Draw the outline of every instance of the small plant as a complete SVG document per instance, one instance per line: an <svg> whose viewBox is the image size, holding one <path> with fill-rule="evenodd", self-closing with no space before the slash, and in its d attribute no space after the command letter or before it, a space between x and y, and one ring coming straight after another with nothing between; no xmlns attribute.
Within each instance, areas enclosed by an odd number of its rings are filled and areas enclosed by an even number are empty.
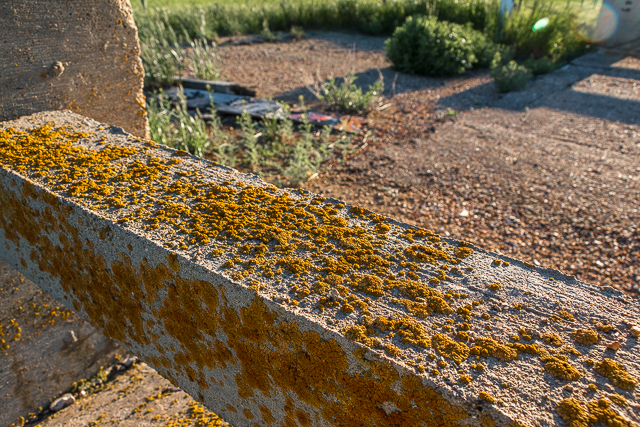
<svg viewBox="0 0 640 427"><path fill-rule="evenodd" d="M270 30L269 25L267 19L263 20L263 28L260 34L263 38L265 42L273 43L273 42L277 41L278 37Z"/></svg>
<svg viewBox="0 0 640 427"><path fill-rule="evenodd" d="M344 79L341 85L336 84L335 79L332 78L321 86L319 91L315 92L317 97L327 103L330 108L338 110L345 113L361 113L369 111L374 107L381 97L383 89L383 83L382 79L378 80L373 84L369 86L368 91L363 93L362 89L357 87L355 83L357 76L351 71Z"/></svg>
<svg viewBox="0 0 640 427"><path fill-rule="evenodd" d="M201 157L212 143L207 131L207 125L199 110L192 117L187 108L187 101L183 92L179 90L176 104L171 109L171 102L162 91L148 102L148 110L151 136L152 140L170 147L183 150Z"/></svg>
<svg viewBox="0 0 640 427"><path fill-rule="evenodd" d="M284 117L278 119L274 116L263 119L261 123L255 123L246 109L237 120L240 131L238 136L224 130L212 104L212 118L206 122L200 113L190 114L187 109L186 98L182 92L178 92L177 100L173 104L166 94L161 91L148 98L148 109L152 140L156 142L200 156L212 157L221 164L262 175L267 180L281 186L288 185L297 186L319 170L323 162L336 153L341 154L343 160L351 151L351 138L345 134L333 136L331 126L315 132L314 127L309 123L305 113L301 125L295 130L288 105L283 106Z"/></svg>
<svg viewBox="0 0 640 427"><path fill-rule="evenodd" d="M296 26L292 26L291 29L290 34L292 38L299 41L304 39L305 37L306 39L306 35L303 28L301 27Z"/></svg>
<svg viewBox="0 0 640 427"><path fill-rule="evenodd" d="M218 79L221 73L219 63L219 59L214 45L210 45L207 41L201 39L191 40L189 44L190 48L187 52L186 58L190 64L193 71L197 78L208 80L214 80Z"/></svg>
<svg viewBox="0 0 640 427"><path fill-rule="evenodd" d="M528 69L529 69L534 76L546 74L553 72L562 62L559 64L551 59L550 58L544 57L537 59L531 57L522 63Z"/></svg>
<svg viewBox="0 0 640 427"><path fill-rule="evenodd" d="M392 36L386 43L387 56L398 71L414 74L438 76L446 76L464 73L474 65L478 60L475 54L477 49L475 44L484 39L482 35L469 27L420 16L406 18L406 22L394 32Z"/></svg>
<svg viewBox="0 0 640 427"><path fill-rule="evenodd" d="M495 86L499 92L504 93L512 91L518 91L526 89L528 82L531 77L531 72L525 67L512 60L505 64L501 60L500 55L497 55L493 62L491 75L494 79Z"/></svg>
<svg viewBox="0 0 640 427"><path fill-rule="evenodd" d="M170 145L171 119L172 119L171 108L171 102L164 92L160 91L157 95L148 97L147 100L147 105L148 119L151 139L156 142L165 145Z"/></svg>
<svg viewBox="0 0 640 427"><path fill-rule="evenodd" d="M258 164L260 157L260 153L258 147L258 140L256 130L253 121L253 119L246 109L244 110L238 121L241 131L240 140L241 146L245 155L245 159L251 169L254 169Z"/></svg>
<svg viewBox="0 0 640 427"><path fill-rule="evenodd" d="M177 42L164 39L157 39L153 38L141 44L141 57L145 72L145 86L166 87L176 83L178 78L182 75L184 68L184 57L181 49Z"/></svg>

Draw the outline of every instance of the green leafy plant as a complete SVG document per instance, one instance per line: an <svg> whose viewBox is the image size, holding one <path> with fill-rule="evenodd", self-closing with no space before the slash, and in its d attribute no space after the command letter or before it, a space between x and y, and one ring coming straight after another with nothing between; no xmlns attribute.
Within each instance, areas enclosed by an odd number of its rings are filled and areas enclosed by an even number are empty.
<svg viewBox="0 0 640 427"><path fill-rule="evenodd" d="M169 8L151 8L134 11L141 41L145 42L154 37L158 39L170 39L171 33L178 35L179 42L185 42L187 38L213 40L217 35L260 34L267 27L269 32L288 31L294 26L306 30L318 29L327 30L347 30L376 35L390 35L409 17L428 16L438 20L467 26L481 32L489 40L514 48L515 57L520 59L548 57L555 61L568 60L584 52L586 43L579 38L578 19L571 8L559 7L557 2L546 0L529 0L521 3L502 22L499 18L500 2L495 0L398 0L381 2L374 0L298 0L275 2L216 2L205 7L186 6L182 5ZM532 31L532 24L544 17L549 17L549 23L543 31ZM484 59L476 52L480 66L488 66L492 58Z"/></svg>
<svg viewBox="0 0 640 427"><path fill-rule="evenodd" d="M434 18L417 16L407 18L406 22L394 32L392 36L386 43L387 55L398 71L415 74L438 76L446 76L464 73L477 62L475 42L482 39L482 35L469 27L451 23L438 21Z"/></svg>
<svg viewBox="0 0 640 427"><path fill-rule="evenodd" d="M147 109L150 132L150 136L153 141L165 145L170 145L171 127L171 121L172 117L171 108L171 102L164 92L160 91L159 93L147 97Z"/></svg>
<svg viewBox="0 0 640 427"><path fill-rule="evenodd" d="M526 89L528 82L531 77L531 72L525 67L512 60L506 63L502 62L499 55L497 55L493 63L491 75L494 79L495 86L499 92L504 93L512 91L518 91Z"/></svg>
<svg viewBox="0 0 640 427"><path fill-rule="evenodd" d="M141 43L141 57L145 72L145 86L166 87L176 83L178 78L182 75L184 68L184 56L182 50L177 42L173 42L166 39L156 39L154 38Z"/></svg>
<svg viewBox="0 0 640 427"><path fill-rule="evenodd" d="M212 118L206 121L198 111L191 115L187 108L186 97L179 91L177 98L173 104L164 92L160 91L147 99L152 140L177 149L181 149L197 155L213 158L221 164L262 175L268 180L279 185L297 186L319 170L322 164L332 156L339 154L343 158L351 152L351 139L347 134L334 135L330 126L314 133L314 127L308 122L306 114L303 115L302 124L296 129L290 117L289 106L283 105L283 117L277 118L273 116L265 118L257 124L246 110L237 120L239 131L235 134L224 130L212 104Z"/></svg>
<svg viewBox="0 0 640 427"><path fill-rule="evenodd" d="M207 130L207 124L199 110L193 116L188 112L186 96L179 90L177 97L177 101L174 106L162 91L148 101L148 110L151 138L156 142L203 157L206 150L211 146L211 140Z"/></svg>
<svg viewBox="0 0 640 427"><path fill-rule="evenodd" d="M371 84L366 92L365 92L355 84L357 77L352 70L344 79L341 84L337 84L334 77L320 86L318 91L311 89L319 99L327 103L331 109L335 109L344 113L361 113L369 111L376 105L382 95L384 87L382 78Z"/></svg>
<svg viewBox="0 0 640 427"><path fill-rule="evenodd" d="M297 26L292 26L291 28L290 35L292 38L299 41L307 37L304 31L303 27Z"/></svg>
<svg viewBox="0 0 640 427"><path fill-rule="evenodd" d="M268 21L266 20L267 19L263 20L263 28L260 34L263 38L265 42L267 42L271 43L277 41L277 36L270 30Z"/></svg>
<svg viewBox="0 0 640 427"><path fill-rule="evenodd" d="M186 56L186 58L197 78L208 80L214 80L218 79L221 73L219 62L219 58L216 51L216 47L214 44L210 44L205 40L198 39L190 41Z"/></svg>
<svg viewBox="0 0 640 427"><path fill-rule="evenodd" d="M241 131L240 140L241 146L245 154L246 163L253 169L258 165L260 154L258 147L258 141L256 129L253 122L253 119L246 109L244 110L238 121Z"/></svg>

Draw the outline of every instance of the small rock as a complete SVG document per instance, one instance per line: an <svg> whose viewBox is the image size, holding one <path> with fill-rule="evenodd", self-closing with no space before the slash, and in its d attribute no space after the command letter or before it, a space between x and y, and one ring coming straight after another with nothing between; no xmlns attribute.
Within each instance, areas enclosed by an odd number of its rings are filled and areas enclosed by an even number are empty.
<svg viewBox="0 0 640 427"><path fill-rule="evenodd" d="M460 217L468 217L469 215L469 211L465 209L463 209L459 214Z"/></svg>
<svg viewBox="0 0 640 427"><path fill-rule="evenodd" d="M613 351L617 351L620 348L621 344L620 342L616 341L617 342L612 342L607 345L607 348L613 350Z"/></svg>
<svg viewBox="0 0 640 427"><path fill-rule="evenodd" d="M136 356L132 355L128 355L124 360L122 360L121 364L125 366L126 368L130 368L132 365L138 361L138 359Z"/></svg>
<svg viewBox="0 0 640 427"><path fill-rule="evenodd" d="M67 393L52 402L49 407L49 408L52 412L56 412L74 403L75 399L73 395L69 393Z"/></svg>
<svg viewBox="0 0 640 427"><path fill-rule="evenodd" d="M330 298L336 301L342 301L342 298L336 289L332 289L330 292Z"/></svg>
<svg viewBox="0 0 640 427"><path fill-rule="evenodd" d="M630 334L635 337L640 337L640 326L636 325L633 325L630 329Z"/></svg>

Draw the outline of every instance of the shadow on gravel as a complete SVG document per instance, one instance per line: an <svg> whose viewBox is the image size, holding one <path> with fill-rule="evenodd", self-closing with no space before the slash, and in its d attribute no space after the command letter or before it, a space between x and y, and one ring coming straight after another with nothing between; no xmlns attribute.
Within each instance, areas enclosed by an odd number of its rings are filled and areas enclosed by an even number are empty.
<svg viewBox="0 0 640 427"><path fill-rule="evenodd" d="M481 106L519 111L529 108L545 107L628 124L640 124L640 95L636 88L640 83L640 70L626 68L610 67L621 57L613 57L605 61L595 61L602 58L602 54L590 59L588 55L553 73L533 78L526 91L500 94L496 91L492 83L485 83L440 99L438 108L452 108L458 110L467 110Z"/></svg>
<svg viewBox="0 0 640 427"><path fill-rule="evenodd" d="M426 91L425 95L430 94L430 90L437 90L448 84L455 86L478 77L484 77L489 71L485 69L472 70L461 76L453 77L429 77L405 74L395 71L391 66L379 69L370 69L354 74L357 78L356 85L364 90L379 79L381 73L384 81L384 94L388 99L396 95ZM308 99L313 98L313 94L309 91L307 86L303 86L280 94L277 98L284 100L296 100L301 95ZM320 84L328 81L328 79L320 82L314 79L313 70L305 70L309 76L309 80ZM344 82L344 77L335 77L336 84L340 85ZM491 90L495 92L492 85Z"/></svg>

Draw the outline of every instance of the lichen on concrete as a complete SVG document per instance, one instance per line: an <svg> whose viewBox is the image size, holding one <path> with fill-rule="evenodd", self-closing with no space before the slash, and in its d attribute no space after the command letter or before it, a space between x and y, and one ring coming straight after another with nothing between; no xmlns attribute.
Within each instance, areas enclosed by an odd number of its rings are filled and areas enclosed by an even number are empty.
<svg viewBox="0 0 640 427"><path fill-rule="evenodd" d="M635 384L640 364L630 327L640 315L637 304L619 292L586 284L552 270L536 268L485 251L466 242L443 238L430 230L409 226L358 207L298 190L277 189L257 178L138 138L70 113L43 113L0 125L0 243L6 250L2 256L54 296L156 368L159 372L230 422L239 425L492 425L549 424L561 419L556 407L566 397L568 383L576 396L589 392L588 383L606 385L629 402L636 402ZM613 326L597 343L574 338L595 323ZM606 407L624 420L636 417L630 408ZM612 355L605 345L615 337L625 337L619 350ZM612 356L622 368L605 361Z"/></svg>

